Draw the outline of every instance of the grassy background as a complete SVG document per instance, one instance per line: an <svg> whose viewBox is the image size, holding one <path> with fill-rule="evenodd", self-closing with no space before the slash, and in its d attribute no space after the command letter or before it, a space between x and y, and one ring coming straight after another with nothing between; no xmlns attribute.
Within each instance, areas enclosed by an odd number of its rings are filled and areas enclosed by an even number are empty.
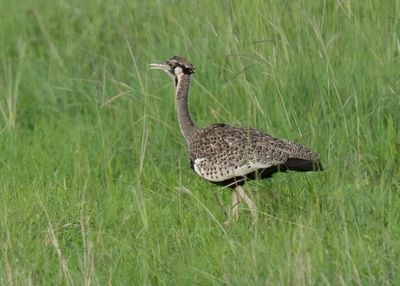
<svg viewBox="0 0 400 286"><path fill-rule="evenodd" d="M375 1L102 1L22 1L0 0L0 270L0 285L65 285L147 285L221 285L400 285L400 200L399 193L400 111L400 3L394 0L379 4ZM190 108L199 127L218 122L255 127L277 136L297 140L320 153L327 171L316 174L279 174L271 180L247 183L246 188L259 204L260 222L253 226L249 212L242 208L240 221L225 230L220 224L225 219L212 193L218 193L228 206L231 193L201 180L189 169L184 142L177 125L172 84L164 73L148 71L147 64L164 60L175 54L187 57L196 67Z"/></svg>

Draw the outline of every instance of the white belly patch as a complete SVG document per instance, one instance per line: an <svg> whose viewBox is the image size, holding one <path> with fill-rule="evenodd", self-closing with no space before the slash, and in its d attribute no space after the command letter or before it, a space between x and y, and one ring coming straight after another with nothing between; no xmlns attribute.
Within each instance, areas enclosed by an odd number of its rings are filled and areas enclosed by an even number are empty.
<svg viewBox="0 0 400 286"><path fill-rule="evenodd" d="M252 162L250 161L240 166L234 167L230 167L212 164L205 158L200 158L195 160L194 161L194 171L201 177L208 181L215 182L221 182L233 178L238 177L242 177L259 169L267 168L272 166L272 164L263 164L259 162Z"/></svg>

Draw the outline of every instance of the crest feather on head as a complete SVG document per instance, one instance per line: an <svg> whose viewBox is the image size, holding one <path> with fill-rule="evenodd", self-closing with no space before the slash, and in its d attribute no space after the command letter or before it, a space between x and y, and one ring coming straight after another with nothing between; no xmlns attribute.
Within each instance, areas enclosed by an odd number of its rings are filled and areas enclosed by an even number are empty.
<svg viewBox="0 0 400 286"><path fill-rule="evenodd" d="M181 67L184 74L193 74L195 69L193 65L190 62L183 58L178 56L174 56L165 62L172 68Z"/></svg>

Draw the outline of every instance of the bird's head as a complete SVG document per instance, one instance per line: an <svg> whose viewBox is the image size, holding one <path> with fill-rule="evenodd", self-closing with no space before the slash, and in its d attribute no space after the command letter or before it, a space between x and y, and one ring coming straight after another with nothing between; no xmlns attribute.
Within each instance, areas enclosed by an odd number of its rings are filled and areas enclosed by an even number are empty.
<svg viewBox="0 0 400 286"><path fill-rule="evenodd" d="M176 85L177 83L178 78L184 75L190 75L194 73L194 66L184 58L178 56L174 56L169 59L165 61L165 63L158 64L158 63L148 65L150 69L159 69L165 71L174 81Z"/></svg>

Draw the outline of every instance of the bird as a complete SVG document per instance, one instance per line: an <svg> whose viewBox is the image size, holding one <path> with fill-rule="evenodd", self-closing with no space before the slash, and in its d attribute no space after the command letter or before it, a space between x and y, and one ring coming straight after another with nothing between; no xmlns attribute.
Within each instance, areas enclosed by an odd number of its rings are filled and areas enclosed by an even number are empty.
<svg viewBox="0 0 400 286"><path fill-rule="evenodd" d="M237 127L222 123L214 124L204 128L199 128L194 123L189 108L189 91L192 77L195 71L194 65L184 58L179 56L173 56L164 62L151 64L148 68L161 70L167 73L173 80L175 91L176 111L181 132L186 142L190 166L198 176L209 182L232 189L232 202L230 215L225 223L229 225L233 219L238 220L239 216L238 206L242 200L250 210L255 222L258 218L258 212L257 207L253 200L243 189L245 182L249 180L270 178L274 174L278 172L297 171L303 172L323 170L319 155L307 147L289 140L276 138L257 129Z"/></svg>

